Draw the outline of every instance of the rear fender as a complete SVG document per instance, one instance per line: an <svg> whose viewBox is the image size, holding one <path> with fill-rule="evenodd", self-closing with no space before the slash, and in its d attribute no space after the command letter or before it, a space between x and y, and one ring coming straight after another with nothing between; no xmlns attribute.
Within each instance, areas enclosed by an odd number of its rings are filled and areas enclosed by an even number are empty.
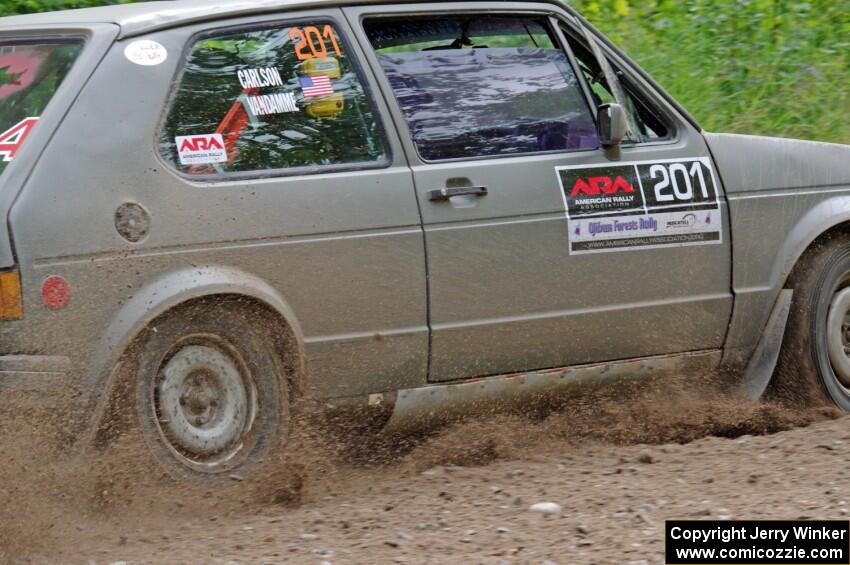
<svg viewBox="0 0 850 565"><path fill-rule="evenodd" d="M154 320L171 309L190 300L217 295L235 295L254 299L266 305L286 322L295 339L299 359L304 360L304 343L303 332L293 311L281 295L267 282L253 275L233 268L221 266L207 266L183 269L165 274L147 284L116 313L100 340L89 371L85 378L85 391L92 395L92 404L96 406L104 404L105 393L112 388L111 380L125 352L144 328ZM97 414L101 411L97 409L93 412Z"/></svg>
<svg viewBox="0 0 850 565"><path fill-rule="evenodd" d="M822 201L810 209L796 224L790 232L779 251L771 272L770 286L778 291L784 284L799 259L817 238L840 224L850 222L850 195L841 195Z"/></svg>

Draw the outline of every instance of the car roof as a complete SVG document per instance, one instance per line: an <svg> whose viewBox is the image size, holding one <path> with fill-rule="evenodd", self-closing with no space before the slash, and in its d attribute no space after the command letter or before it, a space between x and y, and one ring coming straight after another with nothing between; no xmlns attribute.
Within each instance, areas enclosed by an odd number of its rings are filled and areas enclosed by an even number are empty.
<svg viewBox="0 0 850 565"><path fill-rule="evenodd" d="M118 25L121 29L120 37L129 37L192 22L214 19L218 17L281 10L304 4L333 4L334 0L246 0L224 2L213 0L176 0L172 1L157 1L103 6L99 7L48 12L0 18L0 28L24 26L35 27L43 25L58 26L74 26L99 23L109 23Z"/></svg>
<svg viewBox="0 0 850 565"><path fill-rule="evenodd" d="M242 15L249 15L311 7L325 7L360 4L380 4L374 0L233 0L225 3L220 0L173 0L114 5L100 7L32 14L0 18L0 29L24 26L33 27L44 25L57 26L73 26L100 23L112 23L121 27L120 38L130 37L180 25ZM499 4L499 0L486 0L489 5ZM405 3L428 0L400 0Z"/></svg>

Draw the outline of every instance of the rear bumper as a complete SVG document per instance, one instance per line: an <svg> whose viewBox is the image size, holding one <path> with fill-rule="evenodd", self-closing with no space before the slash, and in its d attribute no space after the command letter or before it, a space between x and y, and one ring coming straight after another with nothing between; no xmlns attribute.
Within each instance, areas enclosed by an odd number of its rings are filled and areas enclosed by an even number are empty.
<svg viewBox="0 0 850 565"><path fill-rule="evenodd" d="M66 385L71 365L70 358L63 356L9 355L0 357L0 391L47 391L60 389Z"/></svg>

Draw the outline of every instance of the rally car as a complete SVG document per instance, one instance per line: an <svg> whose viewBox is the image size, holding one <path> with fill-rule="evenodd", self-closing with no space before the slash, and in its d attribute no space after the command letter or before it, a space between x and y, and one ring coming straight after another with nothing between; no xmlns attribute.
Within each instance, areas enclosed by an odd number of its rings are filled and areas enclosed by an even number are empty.
<svg viewBox="0 0 850 565"><path fill-rule="evenodd" d="M767 388L812 390L846 411L850 404L850 148L834 144L708 133L642 70L568 6L546 1L402 3L326 0L185 1L136 4L0 19L0 391L62 391L76 437L96 442L111 418L122 415L139 427L154 457L174 475L201 482L259 467L292 431L294 409L303 406L374 409L398 418L463 412L474 401L548 393L576 382L721 368L738 376L729 389L756 399Z"/></svg>

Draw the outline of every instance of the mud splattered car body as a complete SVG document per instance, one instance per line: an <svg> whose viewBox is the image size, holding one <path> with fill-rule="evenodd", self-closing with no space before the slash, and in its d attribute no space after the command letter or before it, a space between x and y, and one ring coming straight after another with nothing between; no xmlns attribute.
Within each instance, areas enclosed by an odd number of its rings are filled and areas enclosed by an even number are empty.
<svg viewBox="0 0 850 565"><path fill-rule="evenodd" d="M0 19L0 66L18 77L11 55L57 45L79 46L65 74L36 122L2 123L5 165L0 181L2 300L0 328L0 388L77 389L87 431L98 425L114 387L139 380L137 408L152 444L160 440L183 468L204 472L233 468L282 432L287 406L298 398L337 404L396 406L398 410L440 412L482 395L515 395L598 374L632 376L678 367L723 365L746 376L773 369L791 298L781 293L801 257L846 232L850 213L850 147L821 143L708 133L636 65L568 7L543 2L341 3L331 1L195 2L141 4ZM850 403L839 390L831 398L846 409ZM186 421L172 430L166 413ZM246 433L269 437L243 441Z"/></svg>

